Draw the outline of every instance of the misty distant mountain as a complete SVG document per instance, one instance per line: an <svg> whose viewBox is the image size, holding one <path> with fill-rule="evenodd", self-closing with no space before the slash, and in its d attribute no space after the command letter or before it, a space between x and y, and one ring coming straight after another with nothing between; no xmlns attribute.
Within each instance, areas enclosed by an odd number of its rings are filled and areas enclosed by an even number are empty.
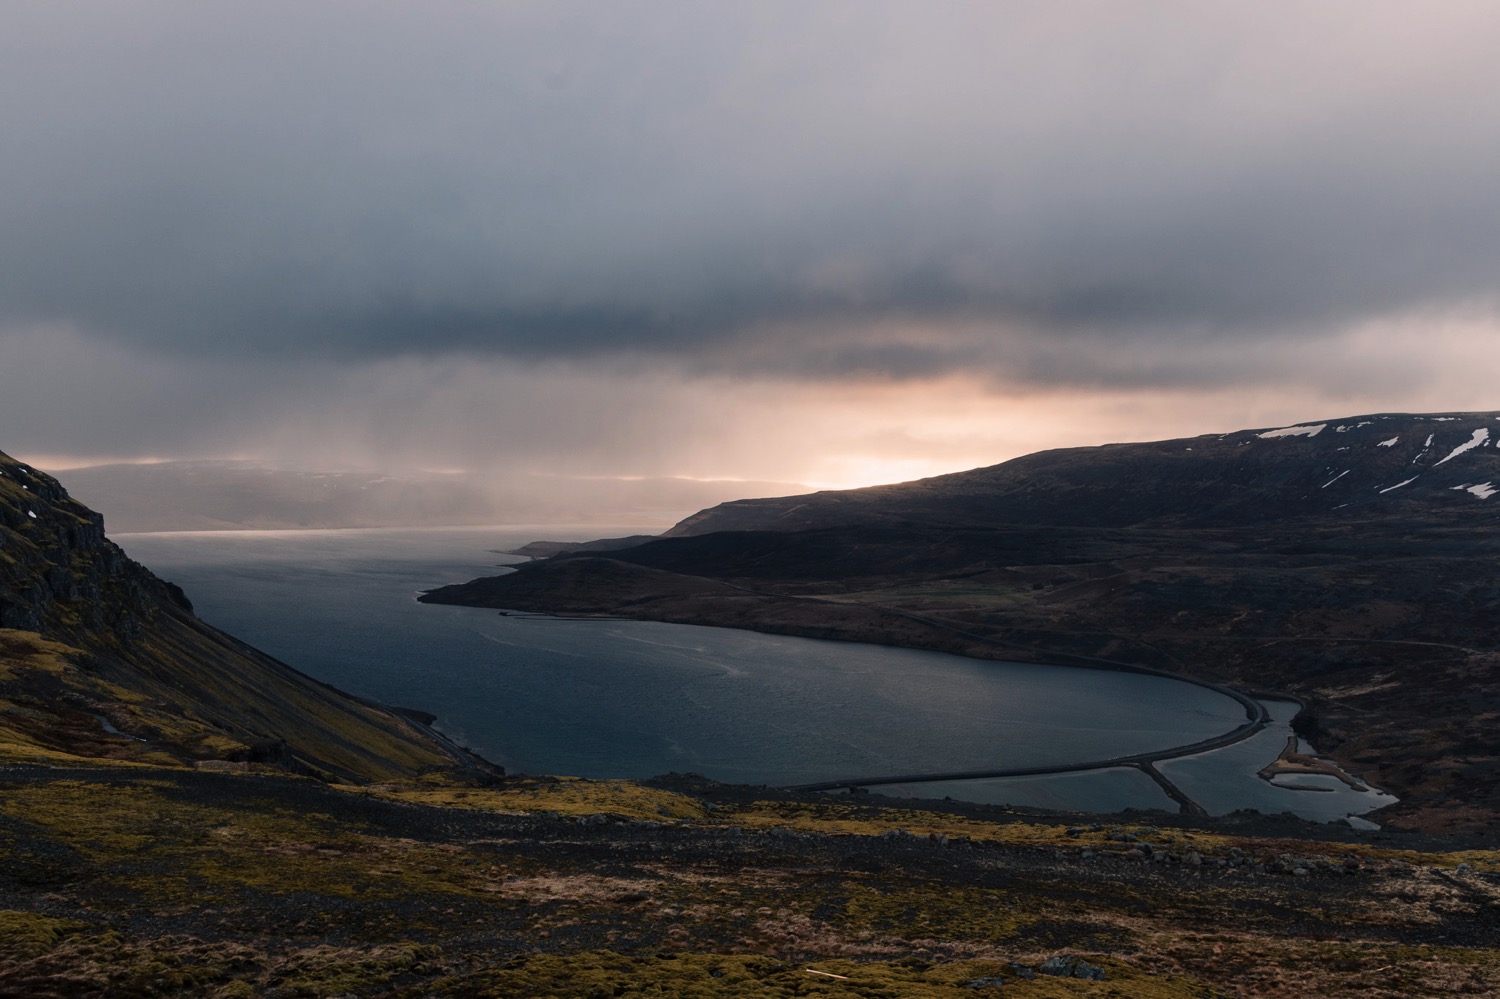
<svg viewBox="0 0 1500 999"><path fill-rule="evenodd" d="M400 474L295 470L235 461L189 461L148 464L112 464L71 469L61 474L69 489L105 516L112 532L480 525L500 523L670 523L692 510L737 496L783 493L799 488L793 484L668 478L616 479L519 474L498 480L464 473L407 472Z"/></svg>

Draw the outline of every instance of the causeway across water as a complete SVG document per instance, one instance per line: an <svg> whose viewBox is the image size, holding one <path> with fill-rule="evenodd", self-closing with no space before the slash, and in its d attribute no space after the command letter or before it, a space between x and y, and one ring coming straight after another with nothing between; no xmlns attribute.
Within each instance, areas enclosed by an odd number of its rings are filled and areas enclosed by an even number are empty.
<svg viewBox="0 0 1500 999"><path fill-rule="evenodd" d="M1154 767L1157 762L1219 749L1246 739L1262 730L1269 721L1269 715L1263 704L1243 692L1219 684L1130 664L1090 658L1078 668L1133 672L1169 678L1213 690L1239 702L1246 710L1247 721L1226 734L1176 747L1094 761L1057 765L941 773L924 773L867 777L791 785L786 789L800 791L824 791L881 785L1038 776L1125 767L1137 768L1158 784L1167 795L1177 802L1184 814L1205 815L1206 811Z"/></svg>

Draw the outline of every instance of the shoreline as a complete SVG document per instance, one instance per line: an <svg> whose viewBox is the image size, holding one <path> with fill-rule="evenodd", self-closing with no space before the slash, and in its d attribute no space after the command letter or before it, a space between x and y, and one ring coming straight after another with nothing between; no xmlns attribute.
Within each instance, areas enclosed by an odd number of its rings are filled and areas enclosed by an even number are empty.
<svg viewBox="0 0 1500 999"><path fill-rule="evenodd" d="M862 638L811 636L794 632L697 621L676 621L660 618L632 617L606 613L490 609L516 618L570 622L641 621L725 628L730 630L934 652L982 662L1012 662L1143 675L1187 683L1218 693L1239 703L1246 712L1246 721L1229 732L1175 747L1079 763L1013 768L874 776L790 784L771 785L790 792L820 792L901 784L940 784L949 781L1041 777L1098 772L1114 769L1134 769L1149 778L1178 807L1177 814L1200 818L1213 817L1202 805L1159 769L1155 764L1229 748L1261 733L1273 720L1262 701L1276 701L1297 705L1299 714L1307 705L1301 697L1273 690L1246 691L1200 678L1106 658L1046 650L988 638L915 615L883 607L878 608L1017 656L1006 660L943 649ZM1308 821L1341 822L1346 816L1333 819ZM1278 787L1259 772L1256 777ZM1275 757L1266 766L1273 766L1281 757ZM1350 812L1351 817L1369 814ZM1286 723L1295 726L1295 716ZM1379 790L1370 784L1365 790Z"/></svg>
<svg viewBox="0 0 1500 999"><path fill-rule="evenodd" d="M1231 687L1202 679L1111 659L1009 646L1040 656L1071 658L1075 663L1033 660L1029 664L1136 674L1192 684L1230 698L1243 707L1247 720L1227 733L1183 745L1100 760L1045 766L855 778L794 784L775 785L786 791L813 792L894 784L1057 775L1128 767L1144 773L1177 805L1181 814L1207 817L1207 811L1155 767L1155 763L1217 750L1245 741L1263 730L1270 721L1269 713L1257 697ZM510 617L582 622L589 621L654 620L664 624L685 623L658 619L629 618L607 614L538 612L533 610L487 608ZM904 612L879 608L964 637L997 646L1008 645ZM823 638L828 641L871 644L894 648L915 648L907 645L860 639ZM697 626L716 627L762 634L785 634L779 631L694 622ZM919 649L985 662L1005 661L936 649ZM1270 691L1261 697L1302 705L1300 698Z"/></svg>

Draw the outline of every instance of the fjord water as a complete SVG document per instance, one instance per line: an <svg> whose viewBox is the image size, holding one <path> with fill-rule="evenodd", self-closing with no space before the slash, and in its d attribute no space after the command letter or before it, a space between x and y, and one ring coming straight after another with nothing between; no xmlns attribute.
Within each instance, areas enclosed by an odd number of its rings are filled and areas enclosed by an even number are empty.
<svg viewBox="0 0 1500 999"><path fill-rule="evenodd" d="M645 777L677 770L743 783L791 783L874 776L1063 764L1173 747L1231 730L1245 718L1235 701L1201 687L1153 676L981 661L938 653L650 622L568 620L416 603L419 591L497 572L520 559L494 553L542 537L594 537L641 533L641 528L596 526L573 530L545 527L216 532L121 535L116 539L132 557L186 589L201 618L336 687L391 704L421 708L439 716L438 728L514 772L569 774L588 777Z"/></svg>

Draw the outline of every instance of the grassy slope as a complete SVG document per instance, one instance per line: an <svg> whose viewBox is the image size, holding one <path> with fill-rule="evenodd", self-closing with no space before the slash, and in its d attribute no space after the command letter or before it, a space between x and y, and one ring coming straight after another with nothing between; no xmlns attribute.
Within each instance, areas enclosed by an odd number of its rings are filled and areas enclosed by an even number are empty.
<svg viewBox="0 0 1500 999"><path fill-rule="evenodd" d="M427 768L452 768L461 762L410 722L383 708L358 703L212 631L170 620L148 630L121 659L93 654L23 631L0 629L0 759L28 760L42 755L154 763L262 762L300 769L336 780L371 780L413 775ZM284 753L279 743L265 744L268 733L286 733L294 742Z"/></svg>

